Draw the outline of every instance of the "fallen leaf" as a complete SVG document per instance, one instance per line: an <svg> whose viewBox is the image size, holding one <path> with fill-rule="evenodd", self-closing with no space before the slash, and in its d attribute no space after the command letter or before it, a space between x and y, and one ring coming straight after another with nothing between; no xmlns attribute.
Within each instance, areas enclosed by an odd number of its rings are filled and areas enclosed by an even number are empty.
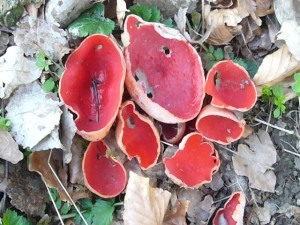
<svg viewBox="0 0 300 225"><path fill-rule="evenodd" d="M60 134L61 138L60 139L62 144L62 148L64 151L64 163L68 163L67 164L71 161L72 157L71 146L72 146L73 138L74 137L77 130L75 123L73 119L73 115L68 111L66 105L62 106L62 111L60 127Z"/></svg>
<svg viewBox="0 0 300 225"><path fill-rule="evenodd" d="M276 183L276 176L272 170L272 166L276 161L277 152L270 138L269 134L265 131L259 130L257 134L251 135L246 141L247 145L245 144L238 144L238 152L232 156L234 169L237 174L243 176L247 176L249 179L249 183L251 187L262 191L274 192Z"/></svg>
<svg viewBox="0 0 300 225"><path fill-rule="evenodd" d="M8 48L5 54L0 59L0 98L6 98L10 97L11 93L19 86L23 84L27 84L32 82L37 79L41 76L42 70L36 66L36 61L29 58L25 58L23 50L17 46L13 46Z"/></svg>
<svg viewBox="0 0 300 225"><path fill-rule="evenodd" d="M93 7L92 6L94 2L89 0L63 0L65 1L59 0L49 0L46 5L45 12L46 21L50 24L54 24L56 23L60 24L63 28L70 24L72 21L79 17L80 14L85 10L91 7ZM103 2L100 0L96 2Z"/></svg>
<svg viewBox="0 0 300 225"><path fill-rule="evenodd" d="M59 107L61 103L50 98L50 95L45 93L37 82L30 83L32 84L23 85L16 90L14 94L11 98L6 108L7 111L6 118L10 120L12 124L11 131L10 132L18 144L23 146L25 148L32 148L38 144L54 130L59 126L60 117L62 112ZM53 147L47 145L45 149L50 149Z"/></svg>
<svg viewBox="0 0 300 225"><path fill-rule="evenodd" d="M132 172L130 172L129 179L126 191L124 202L124 212L123 217L124 221L124 225L161 225L171 196L171 193L162 189L158 188L153 188L149 186L149 178L139 176Z"/></svg>
<svg viewBox="0 0 300 225"><path fill-rule="evenodd" d="M210 34L207 40L208 43L214 45L221 45L228 44L234 36L240 33L242 28L240 24L243 19L249 16L255 21L258 26L261 26L261 21L255 13L255 2L252 0L239 0L234 8L222 9L218 9L210 10L210 5L205 5L204 10L204 16L206 23L206 30L210 31Z"/></svg>
<svg viewBox="0 0 300 225"><path fill-rule="evenodd" d="M257 214L260 224L264 225L265 224L269 224L270 222L271 216L273 216L276 212L277 214L278 209L275 203L274 203L269 200L268 200L264 202L264 206L263 207L259 207L259 206L254 209L256 214Z"/></svg>
<svg viewBox="0 0 300 225"><path fill-rule="evenodd" d="M15 164L22 160L23 158L23 154L19 149L18 145L14 140L10 134L10 133L6 131L0 130L0 158L1 158Z"/></svg>
<svg viewBox="0 0 300 225"><path fill-rule="evenodd" d="M189 205L189 201L185 201L177 200L174 206L172 206L172 208L166 212L164 219L163 225L187 225L186 218L186 213Z"/></svg>
<svg viewBox="0 0 300 225"><path fill-rule="evenodd" d="M297 71L300 69L300 62L295 59L291 54L288 49L286 45L284 45L279 49L271 54L266 56L263 60L262 64L259 66L258 70L253 79L256 85L261 86L265 85L269 86L273 86L281 81L285 78L292 75Z"/></svg>
<svg viewBox="0 0 300 225"><path fill-rule="evenodd" d="M33 152L30 154L30 158L29 165L28 167L29 171L34 171L40 174L47 185L47 186L51 188L56 188L62 201L66 201L69 200L63 189L54 175L51 169L48 164L48 160L51 150L46 150L48 151L39 151ZM51 166L56 174L59 174L59 171L62 170L62 151L60 150L55 150L53 151L52 152L52 156L50 160Z"/></svg>
<svg viewBox="0 0 300 225"><path fill-rule="evenodd" d="M68 48L67 33L54 24L49 24L44 20L40 19L36 19L28 16L23 19L18 25L16 29L13 33L16 45L22 48L26 56L32 56L40 52L44 53L47 57L55 61L59 60L66 54L71 50Z"/></svg>
<svg viewBox="0 0 300 225"><path fill-rule="evenodd" d="M271 9L273 4L273 0L256 0L256 15L260 17L262 17L270 14L272 11Z"/></svg>
<svg viewBox="0 0 300 225"><path fill-rule="evenodd" d="M75 137L73 139L73 143L71 147L72 157L72 158L69 164L70 182L74 184L80 184L84 185L84 179L82 169L82 160L84 153L85 149L83 146L86 141L81 136L77 135L75 135Z"/></svg>
<svg viewBox="0 0 300 225"><path fill-rule="evenodd" d="M183 189L178 192L178 199L181 200L185 200L189 201L189 206L187 212L187 217L191 224L204 225L208 224L209 221L216 208L213 203L214 203L213 198L209 195L204 196L206 195L204 193L197 189L198 190L187 189L185 190Z"/></svg>
<svg viewBox="0 0 300 225"><path fill-rule="evenodd" d="M298 14L299 16L300 10L300 2L297 0L288 1L280 0L275 0L274 3L275 14L278 20L281 25L281 28L275 39L275 44L279 47L281 47L285 42L288 47L289 50L295 58L296 60L300 61L300 20Z"/></svg>
<svg viewBox="0 0 300 225"><path fill-rule="evenodd" d="M27 169L26 161L24 160L17 164L9 166L9 180L8 185L6 190L11 200L11 204L21 211L26 213L28 215L37 216L44 215L46 207L46 204L49 200L49 198L45 185L40 178L40 176L31 172Z"/></svg>

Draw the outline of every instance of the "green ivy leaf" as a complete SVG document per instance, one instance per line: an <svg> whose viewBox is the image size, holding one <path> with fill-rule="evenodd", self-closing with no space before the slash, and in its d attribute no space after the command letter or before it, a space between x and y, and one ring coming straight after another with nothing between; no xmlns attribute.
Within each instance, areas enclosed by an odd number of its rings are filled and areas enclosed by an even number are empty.
<svg viewBox="0 0 300 225"><path fill-rule="evenodd" d="M95 204L93 208L92 209L92 213L94 217L93 222L94 224L101 225L107 225L111 224L113 217L112 215L115 209L114 203L114 199L107 200L97 199Z"/></svg>
<svg viewBox="0 0 300 225"><path fill-rule="evenodd" d="M31 224L25 217L21 216L18 215L15 211L8 209L8 211L7 209L3 215L2 221L2 225L31 225Z"/></svg>
<svg viewBox="0 0 300 225"><path fill-rule="evenodd" d="M47 79L43 85L43 90L48 93L54 90L55 86L55 83L52 77L51 77Z"/></svg>
<svg viewBox="0 0 300 225"><path fill-rule="evenodd" d="M101 3L95 3L94 6L86 11L67 27L69 32L72 36L85 37L89 35L96 34L96 33L101 34L110 35L115 27L115 23L111 20L104 17L105 6Z"/></svg>

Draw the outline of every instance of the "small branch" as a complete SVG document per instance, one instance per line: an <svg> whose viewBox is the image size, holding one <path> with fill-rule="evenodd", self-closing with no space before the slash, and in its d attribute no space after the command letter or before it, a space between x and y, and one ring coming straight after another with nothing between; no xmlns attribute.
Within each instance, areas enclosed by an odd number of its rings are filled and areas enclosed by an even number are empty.
<svg viewBox="0 0 300 225"><path fill-rule="evenodd" d="M169 146L171 147L175 146L172 144L164 141L160 141L160 142Z"/></svg>
<svg viewBox="0 0 300 225"><path fill-rule="evenodd" d="M257 118L254 118L254 120L265 125L269 126L273 128L284 132L292 135L294 134L294 131L288 130L277 126L264 121Z"/></svg>
<svg viewBox="0 0 300 225"><path fill-rule="evenodd" d="M283 147L283 151L284 151L291 154L296 156L300 158L300 154L298 153L296 153L292 151L288 150L284 148Z"/></svg>

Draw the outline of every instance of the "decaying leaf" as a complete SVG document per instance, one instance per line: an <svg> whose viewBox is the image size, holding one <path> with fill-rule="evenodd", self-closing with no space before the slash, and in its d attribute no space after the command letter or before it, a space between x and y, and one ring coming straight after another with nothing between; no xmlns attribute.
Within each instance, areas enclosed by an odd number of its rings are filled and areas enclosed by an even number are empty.
<svg viewBox="0 0 300 225"><path fill-rule="evenodd" d="M275 0L274 5L275 13L278 20L281 25L281 28L279 32L276 37L275 44L280 47L285 43L292 54L296 60L300 61L300 21L299 17L300 9L300 0L292 0L288 1L282 0Z"/></svg>
<svg viewBox="0 0 300 225"><path fill-rule="evenodd" d="M129 179L126 191L124 202L124 212L123 217L124 221L124 225L162 225L164 216L172 193L159 188L151 188L149 185L149 178L139 176L132 172L130 172Z"/></svg>
<svg viewBox="0 0 300 225"><path fill-rule="evenodd" d="M165 215L163 225L187 225L186 218L186 213L189 205L189 201L184 201L177 200L170 210L167 210L166 214Z"/></svg>
<svg viewBox="0 0 300 225"><path fill-rule="evenodd" d="M1 158L15 164L22 160L23 159L23 155L21 151L19 151L18 145L14 140L10 134L10 133L6 131L0 130L0 158Z"/></svg>
<svg viewBox="0 0 300 225"><path fill-rule="evenodd" d="M249 183L251 187L263 191L274 192L276 183L276 176L272 170L272 166L276 161L277 152L270 138L269 134L265 131L259 130L257 134L251 135L246 141L247 145L245 144L239 144L237 154L234 154L232 158L233 162L234 169L237 174L243 176L247 176L249 179Z"/></svg>
<svg viewBox="0 0 300 225"><path fill-rule="evenodd" d="M56 61L61 59L65 54L69 52L68 43L66 36L68 36L64 30L60 29L54 24L50 24L45 21L40 19L36 19L28 16L18 24L17 29L13 32L16 45L21 47L27 56L32 56L40 52L44 53L47 57L51 59Z"/></svg>
<svg viewBox="0 0 300 225"><path fill-rule="evenodd" d="M57 0L49 0L46 5L45 14L47 22L50 24L58 23L59 24L63 27L65 27L78 17L82 12L93 5L93 1L87 0L63 0L65 1ZM99 1L96 2L102 2L101 0Z"/></svg>
<svg viewBox="0 0 300 225"><path fill-rule="evenodd" d="M250 16L255 21L257 25L261 26L261 20L256 16L255 12L256 8L254 0L240 0L236 2L236 6L232 8L224 9L217 9L211 10L210 5L205 5L204 10L204 15L206 23L206 30L210 32L210 35L207 41L209 44L218 45L222 45L226 44L236 35L240 33L242 28L240 24L243 18Z"/></svg>
<svg viewBox="0 0 300 225"><path fill-rule="evenodd" d="M29 171L34 171L40 174L42 177L45 183L51 188L56 188L58 191L61 200L66 201L70 199L67 196L48 165L48 159L50 154L50 150L46 150L48 151L40 151L32 152L30 155L30 160L29 165L28 167ZM53 152L52 150L52 156L50 160L51 165L54 170L56 174L60 174L60 171L63 170L62 165L62 151L58 150L54 150Z"/></svg>
<svg viewBox="0 0 300 225"><path fill-rule="evenodd" d="M53 130L58 129L60 118L62 112L59 107L61 103L57 101L50 98L51 95L45 93L37 82L33 82L33 83L25 85L20 86L15 92L11 98L6 108L7 112L6 118L10 120L12 124L11 133L17 143L25 148L32 148L37 145L45 139ZM43 149L49 149L56 148L50 145L48 146L43 146ZM58 138L58 134L56 137L54 136L53 138Z"/></svg>
<svg viewBox="0 0 300 225"><path fill-rule="evenodd" d="M267 15L271 13L272 12L271 7L272 9L273 0L256 0L257 7L256 8L256 15L260 17L266 16Z"/></svg>
<svg viewBox="0 0 300 225"><path fill-rule="evenodd" d="M84 179L82 169L82 160L84 153L85 149L83 145L86 143L86 139L85 141L81 136L77 135L75 135L75 137L73 139L73 143L71 147L72 156L72 160L70 161L69 168L70 178L70 182L74 184L75 183L84 185Z"/></svg>
<svg viewBox="0 0 300 225"><path fill-rule="evenodd" d="M62 106L62 110L63 112L61 116L61 120L60 129L61 143L62 143L61 147L64 151L64 161L65 163L69 163L71 161L72 157L71 147L73 138L74 137L77 130L75 123L73 119L73 115L67 110L66 106Z"/></svg>
<svg viewBox="0 0 300 225"><path fill-rule="evenodd" d="M30 83L37 79L41 76L42 70L36 66L36 61L29 58L25 58L23 50L17 46L12 46L7 49L6 54L0 57L0 98L6 98L10 97L11 93L20 85Z"/></svg>
<svg viewBox="0 0 300 225"><path fill-rule="evenodd" d="M199 190L185 189L187 190L181 190L178 194L178 199L181 200L185 200L189 201L189 206L187 212L187 217L191 224L204 225L208 224L209 221L216 208L213 203L213 198L209 195L203 196L206 195Z"/></svg>
<svg viewBox="0 0 300 225"><path fill-rule="evenodd" d="M287 77L293 75L296 71L300 69L300 61L297 61L291 54L288 49L286 45L285 45L281 47L281 48L269 55L264 58L262 63L259 68L253 79L256 85L261 86L265 85L272 86L278 83Z"/></svg>
<svg viewBox="0 0 300 225"><path fill-rule="evenodd" d="M48 202L49 198L45 185L41 180L39 175L31 172L27 169L26 161L24 160L15 165L10 165L9 170L9 180L8 185L6 190L11 200L11 204L21 211L26 213L28 215L38 216L43 215L46 208L46 202Z"/></svg>

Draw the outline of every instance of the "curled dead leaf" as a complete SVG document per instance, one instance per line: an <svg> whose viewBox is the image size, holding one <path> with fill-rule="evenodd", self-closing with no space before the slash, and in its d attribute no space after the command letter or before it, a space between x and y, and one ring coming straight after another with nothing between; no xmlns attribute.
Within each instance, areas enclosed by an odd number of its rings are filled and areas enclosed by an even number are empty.
<svg viewBox="0 0 300 225"><path fill-rule="evenodd" d="M126 191L124 202L124 212L123 217L124 221L124 225L161 225L171 196L171 193L160 188L153 188L149 186L149 178L139 176L132 172L130 172L129 179Z"/></svg>
<svg viewBox="0 0 300 225"><path fill-rule="evenodd" d="M186 213L189 205L189 201L183 200L177 200L173 207L169 210L168 209L165 215L163 225L186 225Z"/></svg>
<svg viewBox="0 0 300 225"><path fill-rule="evenodd" d="M287 77L293 75L296 71L300 70L300 62L295 59L289 51L286 45L285 45L281 47L281 48L269 55L264 58L263 61L253 79L253 80L257 86L264 86L262 85L272 86L278 83Z"/></svg>

